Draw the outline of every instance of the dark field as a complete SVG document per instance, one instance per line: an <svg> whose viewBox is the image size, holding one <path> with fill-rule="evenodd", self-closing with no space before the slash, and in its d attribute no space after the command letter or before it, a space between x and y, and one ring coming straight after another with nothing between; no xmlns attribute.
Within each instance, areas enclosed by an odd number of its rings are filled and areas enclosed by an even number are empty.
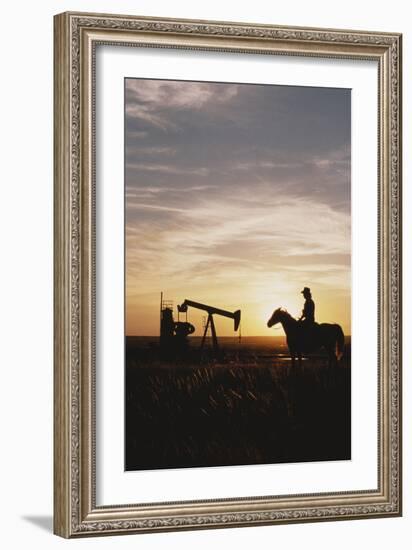
<svg viewBox="0 0 412 550"><path fill-rule="evenodd" d="M157 347L158 338L126 337L126 470L215 466L351 459L350 373L350 339L346 339L345 354L338 367L329 369L326 358L320 354L305 359L301 367L291 368L283 337L245 337L239 345L237 338L219 338L224 357L214 361L207 352L199 355L199 338L192 337L189 351L182 357L171 360L162 358Z"/></svg>

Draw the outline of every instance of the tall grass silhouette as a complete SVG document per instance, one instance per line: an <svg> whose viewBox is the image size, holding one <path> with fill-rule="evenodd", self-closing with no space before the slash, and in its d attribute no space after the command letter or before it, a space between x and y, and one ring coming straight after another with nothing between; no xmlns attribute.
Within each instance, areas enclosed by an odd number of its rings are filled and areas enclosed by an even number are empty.
<svg viewBox="0 0 412 550"><path fill-rule="evenodd" d="M257 355L258 349L251 347L243 349L243 357L248 359L242 364L237 357L236 363L199 365L172 363L166 364L135 353L128 356L126 370L126 470L257 464L350 459L351 454L350 435L350 353L346 353L346 359L338 369L328 369L322 358L308 359L302 368L290 368L288 361L272 359L267 355Z"/></svg>

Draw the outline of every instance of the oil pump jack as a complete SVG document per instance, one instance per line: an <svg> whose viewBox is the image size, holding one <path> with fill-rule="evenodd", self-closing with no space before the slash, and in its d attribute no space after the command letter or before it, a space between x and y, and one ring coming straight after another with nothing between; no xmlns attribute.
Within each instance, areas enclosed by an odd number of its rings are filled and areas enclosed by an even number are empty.
<svg viewBox="0 0 412 550"><path fill-rule="evenodd" d="M178 312L181 313L187 313L187 309L190 307L205 311L208 313L200 348L203 349L208 331L210 326L214 352L217 356L219 349L216 331L213 315L218 315L234 319L234 331L238 330L240 324L241 314L241 310L236 310L235 312L231 312L186 299L182 304L177 306Z"/></svg>

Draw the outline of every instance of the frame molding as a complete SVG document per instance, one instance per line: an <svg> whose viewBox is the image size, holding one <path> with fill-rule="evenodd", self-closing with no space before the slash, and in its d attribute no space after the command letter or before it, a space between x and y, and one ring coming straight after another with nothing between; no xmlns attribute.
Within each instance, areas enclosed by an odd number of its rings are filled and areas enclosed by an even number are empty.
<svg viewBox="0 0 412 550"><path fill-rule="evenodd" d="M267 524L395 516L401 515L401 39L401 34L306 28L79 13L62 13L54 18L54 157L54 252L55 260L54 293L54 533L64 537L260 525ZM304 495L245 498L115 506L96 506L95 458L94 285L95 261L94 206L95 184L94 163L94 48L101 43L201 50L234 51L247 54L257 53L376 60L379 65L378 100L379 105L378 168L379 191L378 234L379 262L379 400L378 490Z"/></svg>

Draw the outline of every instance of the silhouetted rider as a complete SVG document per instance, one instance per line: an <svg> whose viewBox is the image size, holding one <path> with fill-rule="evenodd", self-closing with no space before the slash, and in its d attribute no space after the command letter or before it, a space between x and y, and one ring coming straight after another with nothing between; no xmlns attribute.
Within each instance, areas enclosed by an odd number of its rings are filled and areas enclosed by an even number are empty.
<svg viewBox="0 0 412 550"><path fill-rule="evenodd" d="M315 316L314 318L315 310L315 306L311 293L310 288L306 287L301 291L305 299L304 308L303 307L301 318L300 316L299 321L304 321L306 326L313 326L315 323Z"/></svg>

